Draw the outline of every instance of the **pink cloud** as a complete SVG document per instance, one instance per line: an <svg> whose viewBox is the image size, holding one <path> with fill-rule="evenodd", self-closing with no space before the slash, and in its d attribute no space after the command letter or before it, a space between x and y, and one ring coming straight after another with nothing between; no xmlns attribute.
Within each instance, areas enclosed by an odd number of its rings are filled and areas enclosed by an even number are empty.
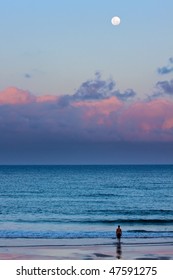
<svg viewBox="0 0 173 280"><path fill-rule="evenodd" d="M173 102L169 100L161 99L151 100L153 101L143 102L145 101L136 102L130 106L125 110L124 110L119 119L119 126L121 130L122 136L128 139L147 140L151 141L152 140L158 141L161 140L173 140L173 133L171 133L172 125L171 127L173 116Z"/></svg>
<svg viewBox="0 0 173 280"><path fill-rule="evenodd" d="M162 127L162 128L166 130L171 130L169 129L173 130L173 117L169 117L171 118L166 119L163 124Z"/></svg>
<svg viewBox="0 0 173 280"><path fill-rule="evenodd" d="M114 95L106 98L89 100L75 100L72 95L67 97L68 103L61 103L61 96L49 95L41 96L37 97L27 91L12 87L0 92L0 105L9 105L1 111L1 119L0 121L1 133L3 133L2 128L9 133L11 127L13 131L20 131L27 134L48 135L51 133L52 137L64 139L83 139L101 141L114 141L118 140L127 141L173 141L173 101L169 99L160 98L148 101L142 100L129 103L120 99ZM15 110L11 109L15 106Z"/></svg>
<svg viewBox="0 0 173 280"><path fill-rule="evenodd" d="M14 87L10 87L6 89L5 90L0 92L0 104L14 104L12 105L19 104L24 104L29 103L35 101L35 97L27 91L22 90Z"/></svg>
<svg viewBox="0 0 173 280"><path fill-rule="evenodd" d="M58 100L58 96L52 95L35 96L28 91L22 90L14 87L10 87L0 92L0 104L14 104L12 105L19 104L24 104L36 102L40 103L49 102L54 102Z"/></svg>
<svg viewBox="0 0 173 280"><path fill-rule="evenodd" d="M113 96L112 97L100 100L88 101L82 101L74 102L73 105L75 107L84 109L83 110L83 120L88 124L94 121L96 122L96 124L101 126L104 125L110 126L111 125L110 114L114 112L117 112L122 106L123 108L123 102L118 99L117 97Z"/></svg>
<svg viewBox="0 0 173 280"><path fill-rule="evenodd" d="M86 107L94 113L92 114L95 114L100 113L104 115L108 115L113 111L114 111L122 106L123 102L118 99L117 97L113 96L112 97L104 99L91 101L77 101L73 103L73 106L78 107Z"/></svg>
<svg viewBox="0 0 173 280"><path fill-rule="evenodd" d="M42 103L46 102L44 103L49 102L55 102L59 99L58 98L57 96L49 95L45 95L43 96L39 96L36 98L36 102L40 103L44 102Z"/></svg>

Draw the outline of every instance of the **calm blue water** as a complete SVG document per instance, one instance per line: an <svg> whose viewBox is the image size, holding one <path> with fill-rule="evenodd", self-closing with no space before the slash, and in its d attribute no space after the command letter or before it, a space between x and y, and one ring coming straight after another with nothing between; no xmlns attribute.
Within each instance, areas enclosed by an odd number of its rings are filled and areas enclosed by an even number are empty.
<svg viewBox="0 0 173 280"><path fill-rule="evenodd" d="M160 237L173 237L173 165L123 166L0 166L0 238L82 238L111 238L115 236L115 229L118 224L123 228L123 238Z"/></svg>

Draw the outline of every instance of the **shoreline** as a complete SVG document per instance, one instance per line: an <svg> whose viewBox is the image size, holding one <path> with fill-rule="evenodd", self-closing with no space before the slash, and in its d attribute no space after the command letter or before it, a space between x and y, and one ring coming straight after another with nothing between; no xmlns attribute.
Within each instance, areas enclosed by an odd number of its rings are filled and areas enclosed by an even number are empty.
<svg viewBox="0 0 173 280"><path fill-rule="evenodd" d="M111 260L115 259L130 260L173 260L173 238L160 238L156 239L152 238L143 239L145 238L139 240L133 239L130 240L124 239L119 243L116 239L79 239L69 239L65 240L49 239L0 239L0 260L72 260Z"/></svg>

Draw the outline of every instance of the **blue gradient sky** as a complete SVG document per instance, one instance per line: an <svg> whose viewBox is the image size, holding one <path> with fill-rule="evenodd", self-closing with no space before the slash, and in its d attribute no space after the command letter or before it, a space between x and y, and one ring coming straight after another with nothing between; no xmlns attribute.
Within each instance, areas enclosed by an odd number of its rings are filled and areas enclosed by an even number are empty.
<svg viewBox="0 0 173 280"><path fill-rule="evenodd" d="M107 78L112 77L116 82L119 89L124 90L128 88L132 88L140 95L148 94L155 83L157 79L157 75L156 70L158 66L164 64L172 54L173 44L172 30L173 24L172 9L173 11L173 1L169 0L147 0L143 1L133 0L89 0L85 1L77 0L65 0L61 1L57 0L27 0L23 1L19 0L11 1L12 0L0 1L0 32L1 44L0 59L1 63L0 72L1 79L0 90L10 86L14 86L32 91L36 94L58 94L73 93L76 88L84 81L92 77L96 71L100 71L103 77ZM121 24L117 27L111 26L111 19L115 15L121 16Z"/></svg>
<svg viewBox="0 0 173 280"><path fill-rule="evenodd" d="M0 0L0 148L0 164L47 164L71 164L138 163L173 163L173 38L172 34L173 26L173 0L167 0L34 0ZM122 23L118 26L113 26L110 19L114 16L119 16Z"/></svg>

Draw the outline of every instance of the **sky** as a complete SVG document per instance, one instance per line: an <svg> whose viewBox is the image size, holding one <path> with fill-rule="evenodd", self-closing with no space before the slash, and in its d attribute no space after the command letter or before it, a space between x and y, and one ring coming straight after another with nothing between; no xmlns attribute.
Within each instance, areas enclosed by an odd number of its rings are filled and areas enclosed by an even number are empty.
<svg viewBox="0 0 173 280"><path fill-rule="evenodd" d="M173 20L173 0L89 0L85 1L79 0L14 0L0 0L0 150L0 164L173 164L173 38L172 34ZM112 26L111 21L113 16L119 16L121 20L120 26Z"/></svg>

